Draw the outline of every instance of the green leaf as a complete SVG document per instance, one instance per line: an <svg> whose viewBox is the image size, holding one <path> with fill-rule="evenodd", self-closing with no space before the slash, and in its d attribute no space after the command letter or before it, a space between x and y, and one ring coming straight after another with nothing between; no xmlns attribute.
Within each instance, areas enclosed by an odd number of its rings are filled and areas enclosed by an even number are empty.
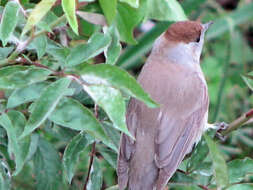
<svg viewBox="0 0 253 190"><path fill-rule="evenodd" d="M1 68L0 69L0 78L9 76L10 75L14 74L14 73L19 71L23 71L29 68L29 67L22 66L18 65L14 66L9 66Z"/></svg>
<svg viewBox="0 0 253 190"><path fill-rule="evenodd" d="M232 183L236 183L240 182L244 179L247 174L252 174L253 172L253 159L249 158L245 157L247 158L241 159L237 159L229 162L228 164L229 178L229 182Z"/></svg>
<svg viewBox="0 0 253 190"><path fill-rule="evenodd" d="M63 10L66 15L68 22L74 32L78 35L78 24L75 12L76 8L76 1L74 0L62 0L62 6Z"/></svg>
<svg viewBox="0 0 253 190"><path fill-rule="evenodd" d="M7 89L14 89L19 88L47 79L48 75L52 73L52 71L43 68L33 67L23 67L25 68L29 68L25 70L24 71L22 67L18 67L11 69L7 69L9 74L5 73L4 75L0 76L0 88ZM1 74L1 70L0 72Z"/></svg>
<svg viewBox="0 0 253 190"><path fill-rule="evenodd" d="M110 165L115 169L116 169L117 165L117 154L113 151L107 148L100 146L96 146L96 148L97 148L99 152Z"/></svg>
<svg viewBox="0 0 253 190"><path fill-rule="evenodd" d="M111 39L109 35L102 34L100 33L96 33L88 40L87 44L78 45L77 47L71 49L71 51L68 57L67 58L67 66L72 66L77 65L101 53L107 48L111 41Z"/></svg>
<svg viewBox="0 0 253 190"><path fill-rule="evenodd" d="M0 189L3 190L10 190L11 188L11 175L9 169L6 164L3 160L0 160Z"/></svg>
<svg viewBox="0 0 253 190"><path fill-rule="evenodd" d="M23 133L20 138L22 138L30 134L30 133L41 125L53 111L57 105L61 98L66 92L71 81L72 80L70 80L66 78L63 78L58 80L50 85L45 89L43 91L39 99L35 101L35 103L33 111L26 125Z"/></svg>
<svg viewBox="0 0 253 190"><path fill-rule="evenodd" d="M28 48L29 49L35 49L39 60L46 52L47 44L47 37L45 35L41 35L41 36L35 38L31 43Z"/></svg>
<svg viewBox="0 0 253 190"><path fill-rule="evenodd" d="M29 30L37 24L47 13L52 7L56 1L57 0L43 0L39 2L32 11L29 16L26 24L22 32L22 35L26 34Z"/></svg>
<svg viewBox="0 0 253 190"><path fill-rule="evenodd" d="M73 138L67 146L64 152L63 159L63 165L69 184L70 184L75 172L75 167L78 161L80 153L90 144L93 143L94 140L90 138L87 138L85 134L82 132L81 132Z"/></svg>
<svg viewBox="0 0 253 190"><path fill-rule="evenodd" d="M244 81L251 90L253 91L253 80L252 79L245 76L242 76L242 77Z"/></svg>
<svg viewBox="0 0 253 190"><path fill-rule="evenodd" d="M109 24L110 25L112 24L116 16L117 8L117 0L99 0L99 3L102 9L107 21Z"/></svg>
<svg viewBox="0 0 253 190"><path fill-rule="evenodd" d="M135 67L140 67L140 63L141 64L144 62L141 60L144 55L150 51L155 40L168 28L171 23L169 22L158 22L153 28L138 39L138 44L134 46L128 46L124 51L119 58L119 59L116 64L126 69L130 69Z"/></svg>
<svg viewBox="0 0 253 190"><path fill-rule="evenodd" d="M93 162L91 171L90 180L88 182L87 186L87 190L101 190L103 180L102 169L100 165L99 160L95 157L94 156L94 160Z"/></svg>
<svg viewBox="0 0 253 190"><path fill-rule="evenodd" d="M141 6L140 5L138 9L135 9L124 3L122 3L118 2L117 9L118 11L116 17L116 25L119 32L121 41L123 41L132 44L136 44L136 41L133 36L133 29L141 22L145 15L145 8L147 7Z"/></svg>
<svg viewBox="0 0 253 190"><path fill-rule="evenodd" d="M85 131L97 139L108 145L108 144L111 145L110 141L104 132L103 129L100 124L96 119L89 109L86 108L76 100L69 98L64 98L58 105L53 113L50 115L49 119L55 123L62 126L70 128L76 130L83 130ZM116 149L118 148L113 145L110 146L113 146L115 150Z"/></svg>
<svg viewBox="0 0 253 190"><path fill-rule="evenodd" d="M11 47L6 47L0 48L0 59L4 59L5 58L13 51L14 47L10 46Z"/></svg>
<svg viewBox="0 0 253 190"><path fill-rule="evenodd" d="M61 164L58 152L54 149L53 145L41 138L40 137L37 151L34 157L34 166L34 171L36 179L36 189L39 190L51 190L62 189L60 188L61 180Z"/></svg>
<svg viewBox="0 0 253 190"><path fill-rule="evenodd" d="M104 190L119 190L118 185L114 185L114 186L109 187Z"/></svg>
<svg viewBox="0 0 253 190"><path fill-rule="evenodd" d="M237 184L233 185L230 187L225 190L252 190L253 188L253 183L249 184Z"/></svg>
<svg viewBox="0 0 253 190"><path fill-rule="evenodd" d="M119 41L119 35L117 29L113 25L106 31L104 31L109 33L112 39L111 43L107 49L105 50L106 64L109 64L114 65L116 62L120 54L121 50L121 45Z"/></svg>
<svg viewBox="0 0 253 190"><path fill-rule="evenodd" d="M173 21L178 21L187 20L187 18L183 10L178 1L174 0L149 0L147 6L148 6L147 15L147 19L151 19Z"/></svg>
<svg viewBox="0 0 253 190"><path fill-rule="evenodd" d="M7 105L7 109L12 108L13 108L22 104L33 101L34 100L39 98L41 94L41 93L45 87L47 87L49 83L45 82L41 82L39 83L31 84L31 85L21 88L17 89L13 91L8 99Z"/></svg>
<svg viewBox="0 0 253 190"><path fill-rule="evenodd" d="M128 4L134 8L138 8L139 6L139 0L120 0L120 1Z"/></svg>
<svg viewBox="0 0 253 190"><path fill-rule="evenodd" d="M144 102L150 107L154 108L158 106L150 97L147 93L144 92L144 91L134 78L125 71L115 66L106 64L98 64L94 65L88 64L83 64L77 67L76 68L76 72L80 74L82 79L89 84L94 84L101 85L99 84L110 85L116 87L128 94Z"/></svg>
<svg viewBox="0 0 253 190"><path fill-rule="evenodd" d="M110 119L114 124L114 127L132 137L127 128L125 118L126 111L125 106L126 108L125 103L123 98L119 90L116 89L108 86L100 85L95 85L87 86L83 86L84 89L100 107L102 107L107 114Z"/></svg>
<svg viewBox="0 0 253 190"><path fill-rule="evenodd" d="M103 121L102 126L105 132L115 146L116 147L118 147L120 140L120 135L119 131L114 128L112 123L108 122L104 122ZM118 152L118 149L115 150L114 148L114 151Z"/></svg>
<svg viewBox="0 0 253 190"><path fill-rule="evenodd" d="M192 154L187 163L187 172L191 172L197 169L199 169L197 168L201 166L200 165L204 160L207 156L209 152L208 149L208 147L206 142L203 137L201 140L194 149Z"/></svg>
<svg viewBox="0 0 253 190"><path fill-rule="evenodd" d="M253 19L253 10L252 12L253 7L253 3L252 2L239 8L234 11L233 11L219 19L215 20L213 25L208 30L206 35L206 39L208 40L212 39L221 35L225 32L230 30L232 25L232 27L235 27L237 25L242 24Z"/></svg>
<svg viewBox="0 0 253 190"><path fill-rule="evenodd" d="M220 188L225 187L227 186L229 182L227 166L225 161L219 149L218 150L218 146L208 135L204 134L205 139L207 143L209 149L213 164L213 166L215 174L216 183L219 189Z"/></svg>
<svg viewBox="0 0 253 190"><path fill-rule="evenodd" d="M18 139L19 135L21 134L22 130L25 126L26 120L23 114L17 111L10 111L6 114L1 115L0 120L0 124L4 127L7 132L8 138L8 150L10 157L13 153L14 156L16 167L15 171L13 175L17 175L22 169L24 165L28 154L30 142L30 138L28 137L21 140Z"/></svg>
<svg viewBox="0 0 253 190"><path fill-rule="evenodd" d="M9 1L6 5L4 9L4 11L2 15L1 23L0 28L0 37L2 41L4 47L6 45L14 30L17 24L18 18L19 8L20 8L17 2L13 1Z"/></svg>

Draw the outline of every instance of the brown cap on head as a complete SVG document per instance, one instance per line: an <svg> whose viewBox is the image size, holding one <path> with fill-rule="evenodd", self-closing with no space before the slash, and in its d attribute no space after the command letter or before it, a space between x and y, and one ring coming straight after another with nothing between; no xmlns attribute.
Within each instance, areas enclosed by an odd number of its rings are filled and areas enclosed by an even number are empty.
<svg viewBox="0 0 253 190"><path fill-rule="evenodd" d="M180 21L182 22L177 22L171 25L165 33L165 36L168 40L176 42L182 42L187 43L192 42L196 42L198 41L201 34L201 30L203 29L201 23L196 21Z"/></svg>

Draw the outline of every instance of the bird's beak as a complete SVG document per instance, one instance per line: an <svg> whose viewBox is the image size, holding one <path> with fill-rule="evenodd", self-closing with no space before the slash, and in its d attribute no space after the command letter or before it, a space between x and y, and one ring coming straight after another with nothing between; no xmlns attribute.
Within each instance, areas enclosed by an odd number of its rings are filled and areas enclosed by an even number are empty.
<svg viewBox="0 0 253 190"><path fill-rule="evenodd" d="M213 24L213 21L210 21L210 22L203 24L202 23L203 31L204 32L206 32L209 27Z"/></svg>

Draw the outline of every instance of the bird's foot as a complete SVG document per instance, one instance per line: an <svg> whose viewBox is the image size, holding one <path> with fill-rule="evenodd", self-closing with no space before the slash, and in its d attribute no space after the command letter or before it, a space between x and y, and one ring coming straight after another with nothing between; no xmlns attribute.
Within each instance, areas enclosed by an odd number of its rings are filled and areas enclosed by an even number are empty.
<svg viewBox="0 0 253 190"><path fill-rule="evenodd" d="M223 122L214 124L217 128L215 136L219 139L224 142L225 141L227 137L222 134L222 130L223 131L227 129L229 125L227 123Z"/></svg>

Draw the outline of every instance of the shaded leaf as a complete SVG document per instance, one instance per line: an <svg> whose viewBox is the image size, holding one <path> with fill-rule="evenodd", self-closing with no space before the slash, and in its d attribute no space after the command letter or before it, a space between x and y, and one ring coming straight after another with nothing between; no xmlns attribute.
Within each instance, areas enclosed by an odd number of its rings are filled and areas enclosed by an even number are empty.
<svg viewBox="0 0 253 190"><path fill-rule="evenodd" d="M101 190L103 180L102 169L100 165L99 161L95 156L94 158L91 171L90 178L87 185L87 190Z"/></svg>
<svg viewBox="0 0 253 190"><path fill-rule="evenodd" d="M229 162L228 164L229 178L229 182L232 183L237 183L243 180L247 174L252 174L253 172L253 159L249 158L245 157L247 158L241 159L237 159Z"/></svg>
<svg viewBox="0 0 253 190"><path fill-rule="evenodd" d="M114 147L114 149L117 149L110 141L104 132L103 129L90 110L86 108L76 100L69 98L64 98L58 105L55 110L50 116L49 119L55 123L62 126L70 128L76 130L85 131L97 139L102 141L104 143L111 147Z"/></svg>
<svg viewBox="0 0 253 190"><path fill-rule="evenodd" d="M81 132L73 138L67 146L64 152L63 159L63 166L67 176L68 182L71 183L71 181L74 175L76 163L78 162L79 156L82 151L90 144L94 141L94 140L88 137L82 132Z"/></svg>
<svg viewBox="0 0 253 190"><path fill-rule="evenodd" d="M111 39L109 35L102 34L100 33L96 33L88 40L87 44L78 45L77 47L71 49L71 51L66 61L67 62L67 66L72 66L80 64L85 61L93 57L94 57L104 51L110 43L111 41Z"/></svg>
<svg viewBox="0 0 253 190"><path fill-rule="evenodd" d="M28 49L35 49L39 60L46 52L47 44L47 39L45 35L41 35L41 36L35 38L28 47Z"/></svg>
<svg viewBox="0 0 253 190"><path fill-rule="evenodd" d="M4 59L5 58L11 53L14 48L15 47L9 46L11 47L6 47L0 48L0 59Z"/></svg>
<svg viewBox="0 0 253 190"><path fill-rule="evenodd" d="M75 12L76 8L76 1L74 0L62 0L62 6L63 10L65 13L69 24L74 32L78 35L78 24Z"/></svg>
<svg viewBox="0 0 253 190"><path fill-rule="evenodd" d="M87 64L83 64L77 67L76 68L76 72L80 74L83 80L89 84L95 84L99 85L103 84L106 85L110 85L114 87L116 87L128 94L146 103L148 106L153 108L158 106L150 97L147 93L144 92L144 91L134 78L125 71L115 66L110 65L106 64L99 64L93 65Z"/></svg>
<svg viewBox="0 0 253 190"><path fill-rule="evenodd" d="M120 140L120 135L119 131L118 131L114 128L112 123L107 122L103 122L102 125L103 128L105 132L115 146L116 147L118 147ZM117 152L118 152L118 149L114 150L116 149L112 149Z"/></svg>
<svg viewBox="0 0 253 190"><path fill-rule="evenodd" d="M249 184L237 184L233 185L230 187L225 190L252 190L253 188L253 183Z"/></svg>
<svg viewBox="0 0 253 190"><path fill-rule="evenodd" d="M39 2L32 11L29 16L26 24L22 32L22 36L23 35L27 32L41 20L47 13L52 7L56 1L57 0L43 0Z"/></svg>
<svg viewBox="0 0 253 190"><path fill-rule="evenodd" d="M213 170L214 168L216 182L218 187L223 187L227 186L229 181L228 174L227 166L225 161L223 157L218 148L218 146L209 136L205 134L204 136L208 146L212 160L213 164Z"/></svg>
<svg viewBox="0 0 253 190"><path fill-rule="evenodd" d="M99 0L99 3L102 9L108 23L109 24L111 25L114 20L116 16L117 8L117 0Z"/></svg>
<svg viewBox="0 0 253 190"><path fill-rule="evenodd" d="M29 102L34 100L38 98L39 98L44 88L48 86L48 83L46 82L40 82L42 83L38 83L32 84L28 86L21 88L17 89L13 91L8 99L7 106L7 108L12 108L21 105L21 104Z"/></svg>
<svg viewBox="0 0 253 190"><path fill-rule="evenodd" d="M6 164L3 160L0 160L0 189L3 190L10 190L11 188L11 178L9 169Z"/></svg>
<svg viewBox="0 0 253 190"><path fill-rule="evenodd" d="M15 73L21 71L27 70L29 67L22 66L18 65L14 66L9 66L1 68L0 69L0 78L5 77L6 77Z"/></svg>
<svg viewBox="0 0 253 190"><path fill-rule="evenodd" d="M33 160L36 167L34 167L34 171L36 178L36 189L39 190L53 190L60 189L60 184L62 183L61 178L61 164L58 152L54 149L53 145L48 142L40 137L39 139L38 148Z"/></svg>
<svg viewBox="0 0 253 190"><path fill-rule="evenodd" d="M209 40L221 35L225 32L230 30L231 28L231 23L234 28L236 25L244 23L250 20L252 20L253 16L253 10L252 12L253 7L253 3L252 2L239 8L232 12L214 21L214 24L208 30L205 38Z"/></svg>
<svg viewBox="0 0 253 190"><path fill-rule="evenodd" d="M174 0L149 0L147 5L148 7L147 15L147 19L165 20L170 21L178 21L187 20L187 18L183 10L178 1Z"/></svg>
<svg viewBox="0 0 253 190"><path fill-rule="evenodd" d="M52 71L42 68L35 67L31 67L25 70L22 69L22 67L15 67L19 69L15 70L15 68L11 69L9 69L9 75L0 77L0 88L7 89L14 89L22 87L47 79L48 75L52 73Z"/></svg>
<svg viewBox="0 0 253 190"><path fill-rule="evenodd" d="M57 105L61 98L66 92L70 83L70 79L64 78L62 78L51 84L46 88L43 91L39 99L35 101L34 108L32 113L26 125L23 133L21 136L21 138L25 136L30 134L30 133L41 125L53 111Z"/></svg>
<svg viewBox="0 0 253 190"><path fill-rule="evenodd" d="M6 5L4 9L4 11L2 15L0 29L0 37L2 41L4 47L7 44L8 40L11 36L17 24L18 18L19 8L20 8L17 2L13 1L9 1Z"/></svg>
<svg viewBox="0 0 253 190"><path fill-rule="evenodd" d="M109 187L104 190L119 190L118 185L114 185L114 186Z"/></svg>
<svg viewBox="0 0 253 190"><path fill-rule="evenodd" d="M125 107L125 103L123 98L119 90L116 89L108 86L100 85L96 85L86 86L84 85L83 87L86 92L91 96L96 103L97 104L104 109L110 119L114 124L114 127L130 136L132 136L129 132L126 125L125 114L126 110Z"/></svg>
<svg viewBox="0 0 253 190"><path fill-rule="evenodd" d="M21 133L23 128L24 128L26 121L26 120L23 114L17 111L10 111L6 114L4 114L0 116L0 124L4 127L7 132L8 138L8 151L10 156L14 155L14 156L16 167L15 171L13 175L17 175L22 169L25 163L27 155L29 150L30 139L29 137L23 138L25 139L19 140L18 138Z"/></svg>
<svg viewBox="0 0 253 190"><path fill-rule="evenodd" d="M107 162L115 169L116 169L117 165L117 154L113 151L107 148L100 146L96 146L100 154L102 154L102 155Z"/></svg>

